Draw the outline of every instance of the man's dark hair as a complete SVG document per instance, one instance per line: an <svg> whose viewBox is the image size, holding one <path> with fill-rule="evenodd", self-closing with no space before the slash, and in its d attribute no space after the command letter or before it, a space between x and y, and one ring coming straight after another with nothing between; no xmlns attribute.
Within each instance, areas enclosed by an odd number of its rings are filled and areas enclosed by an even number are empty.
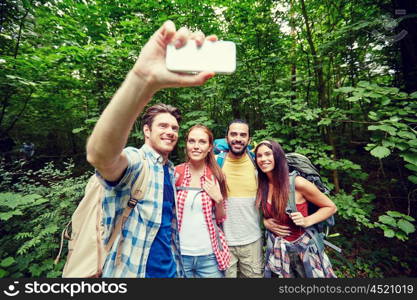
<svg viewBox="0 0 417 300"><path fill-rule="evenodd" d="M181 119L181 114L178 108L174 107L173 106L161 103L159 103L152 106L147 109L146 110L142 117L142 126L147 125L151 128L153 121L156 116L157 115L163 113L168 113L175 117L178 123L180 123Z"/></svg>
<svg viewBox="0 0 417 300"><path fill-rule="evenodd" d="M230 122L229 123L227 127L226 133L226 137L227 136L231 125L235 123L246 124L248 127L248 133L250 137L250 127L247 121L246 121L242 119L235 119Z"/></svg>

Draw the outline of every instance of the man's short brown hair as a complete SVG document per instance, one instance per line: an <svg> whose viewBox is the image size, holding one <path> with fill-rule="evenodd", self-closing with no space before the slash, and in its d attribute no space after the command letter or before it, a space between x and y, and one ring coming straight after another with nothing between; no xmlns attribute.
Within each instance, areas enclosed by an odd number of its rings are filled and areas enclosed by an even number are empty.
<svg viewBox="0 0 417 300"><path fill-rule="evenodd" d="M156 116L157 115L163 113L168 113L175 117L178 123L180 123L181 119L181 114L178 108L177 108L173 106L161 103L159 103L152 106L147 109L146 110L142 117L142 127L147 124L149 128L151 128L153 121Z"/></svg>

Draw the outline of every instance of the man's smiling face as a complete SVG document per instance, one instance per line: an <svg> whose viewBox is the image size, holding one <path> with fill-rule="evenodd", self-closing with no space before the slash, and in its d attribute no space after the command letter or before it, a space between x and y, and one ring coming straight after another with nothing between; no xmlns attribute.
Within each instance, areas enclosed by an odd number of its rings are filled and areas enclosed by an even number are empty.
<svg viewBox="0 0 417 300"><path fill-rule="evenodd" d="M166 158L169 154L174 148L177 142L178 138L179 125L175 117L169 113L162 113L155 116L150 129L146 124L144 127L144 133L149 145L156 151L164 157Z"/></svg>
<svg viewBox="0 0 417 300"><path fill-rule="evenodd" d="M233 123L231 124L230 124L227 136L227 141L231 153L238 157L242 156L244 154L247 147L249 143L250 138L249 135L249 128L247 124L241 123Z"/></svg>

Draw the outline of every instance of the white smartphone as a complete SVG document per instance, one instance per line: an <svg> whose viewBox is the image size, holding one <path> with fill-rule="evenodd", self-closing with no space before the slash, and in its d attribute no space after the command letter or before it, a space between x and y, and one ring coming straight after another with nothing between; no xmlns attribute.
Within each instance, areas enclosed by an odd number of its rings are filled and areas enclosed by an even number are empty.
<svg viewBox="0 0 417 300"><path fill-rule="evenodd" d="M213 42L209 41L205 41L201 47L197 47L195 40L191 40L183 47L177 49L171 44L167 46L166 62L166 66L168 70L176 72L192 72L211 71L222 74L230 74L234 72L236 68L236 47L234 42L228 41L217 41Z"/></svg>

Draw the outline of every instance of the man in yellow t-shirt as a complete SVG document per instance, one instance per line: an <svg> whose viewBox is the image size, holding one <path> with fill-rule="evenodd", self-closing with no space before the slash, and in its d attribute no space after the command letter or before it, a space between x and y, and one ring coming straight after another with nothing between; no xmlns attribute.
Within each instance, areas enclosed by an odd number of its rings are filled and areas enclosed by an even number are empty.
<svg viewBox="0 0 417 300"><path fill-rule="evenodd" d="M256 169L251 157L246 150L250 140L249 126L244 120L234 120L229 124L226 137L229 149L224 159L222 169L225 174L228 188L228 195L226 215L226 219L224 223L224 230L229 248L232 255L231 265L225 275L229 278L243 277L250 278L259 278L263 277L263 271L262 232L260 226L260 215L255 203L257 191L257 182Z"/></svg>

